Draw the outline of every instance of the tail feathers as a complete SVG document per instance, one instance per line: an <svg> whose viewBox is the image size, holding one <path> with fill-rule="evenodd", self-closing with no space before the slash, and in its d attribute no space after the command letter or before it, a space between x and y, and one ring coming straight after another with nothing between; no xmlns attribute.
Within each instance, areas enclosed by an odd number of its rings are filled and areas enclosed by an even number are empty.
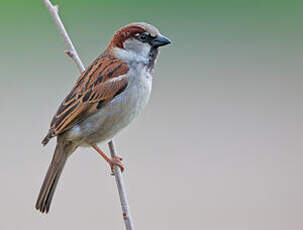
<svg viewBox="0 0 303 230"><path fill-rule="evenodd" d="M47 135L46 135L42 141L43 146L45 146L49 141L53 136L54 138L54 131L53 133L52 129L50 129Z"/></svg>
<svg viewBox="0 0 303 230"><path fill-rule="evenodd" d="M71 152L70 148L66 148L64 144L58 142L51 163L49 167L40 191L36 204L35 208L43 213L48 213L53 196L57 185L61 174L67 159Z"/></svg>

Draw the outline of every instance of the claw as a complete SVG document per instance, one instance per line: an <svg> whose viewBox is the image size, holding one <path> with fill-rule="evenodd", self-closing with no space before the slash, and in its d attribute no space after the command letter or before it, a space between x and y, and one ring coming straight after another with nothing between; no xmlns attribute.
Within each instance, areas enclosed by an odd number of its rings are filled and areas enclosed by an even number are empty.
<svg viewBox="0 0 303 230"><path fill-rule="evenodd" d="M120 169L122 173L124 171L124 167L121 161L124 160L120 157L115 157L113 158L112 158L109 164L110 164L111 170L112 171L111 175L115 175L114 170L114 166L117 165Z"/></svg>
<svg viewBox="0 0 303 230"><path fill-rule="evenodd" d="M124 160L120 157L117 157L117 156L113 158L110 159L104 152L95 145L94 144L90 144L106 161L110 166L112 172L111 175L114 175L114 166L117 165L120 169L122 173L124 171L124 167L121 161Z"/></svg>

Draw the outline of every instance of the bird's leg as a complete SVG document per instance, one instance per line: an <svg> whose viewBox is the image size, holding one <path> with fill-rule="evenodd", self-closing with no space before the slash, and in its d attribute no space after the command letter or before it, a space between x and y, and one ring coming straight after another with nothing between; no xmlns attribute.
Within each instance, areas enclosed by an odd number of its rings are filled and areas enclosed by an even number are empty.
<svg viewBox="0 0 303 230"><path fill-rule="evenodd" d="M92 147L103 157L110 166L112 173L113 176L114 174L114 168L113 170L114 165L117 165L121 170L122 173L124 171L124 167L121 161L122 161L122 158L120 157L110 158L99 148L95 145L94 144L90 144L91 146Z"/></svg>

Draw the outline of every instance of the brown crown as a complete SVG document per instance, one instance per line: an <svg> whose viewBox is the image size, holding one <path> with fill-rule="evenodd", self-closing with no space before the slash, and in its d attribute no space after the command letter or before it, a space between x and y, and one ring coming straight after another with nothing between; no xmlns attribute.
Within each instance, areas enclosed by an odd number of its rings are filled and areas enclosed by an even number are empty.
<svg viewBox="0 0 303 230"><path fill-rule="evenodd" d="M125 26L118 30L114 35L110 43L109 47L116 47L123 48L123 44L125 40L135 37L136 34L141 33L147 32L152 35L154 36L158 35L159 31L153 26L149 24L141 22L137 23L133 23Z"/></svg>
<svg viewBox="0 0 303 230"><path fill-rule="evenodd" d="M136 34L145 32L146 31L142 28L138 26L133 25L131 26L124 27L117 31L114 35L111 41L110 46L112 47L116 47L123 48L123 45L124 41L130 38L133 38Z"/></svg>

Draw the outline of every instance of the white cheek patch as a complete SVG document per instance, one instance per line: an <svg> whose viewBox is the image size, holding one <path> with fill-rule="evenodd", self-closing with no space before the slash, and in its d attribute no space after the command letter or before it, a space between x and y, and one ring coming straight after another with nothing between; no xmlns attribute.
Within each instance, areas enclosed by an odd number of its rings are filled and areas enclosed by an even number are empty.
<svg viewBox="0 0 303 230"><path fill-rule="evenodd" d="M134 52L138 55L145 57L147 57L149 52L151 48L151 47L148 43L144 43L135 39L127 39L123 44L125 50L129 50Z"/></svg>
<svg viewBox="0 0 303 230"><path fill-rule="evenodd" d="M144 43L139 41L135 39L127 39L123 44L124 49L119 48L115 47L113 51L117 58L129 62L142 62L146 64L148 63L149 59L149 54L151 47L148 43Z"/></svg>

